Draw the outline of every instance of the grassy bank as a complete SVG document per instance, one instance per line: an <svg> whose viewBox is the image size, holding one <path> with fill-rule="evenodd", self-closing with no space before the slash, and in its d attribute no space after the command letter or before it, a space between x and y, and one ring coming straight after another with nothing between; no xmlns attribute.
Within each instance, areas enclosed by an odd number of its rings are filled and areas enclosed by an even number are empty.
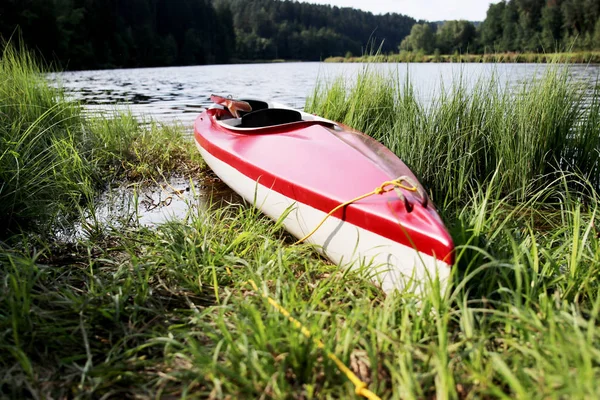
<svg viewBox="0 0 600 400"><path fill-rule="evenodd" d="M431 106L422 105L409 83L366 69L354 83L340 80L321 84L306 106L310 111L345 122L378 138L405 159L426 182L458 245L456 272L451 290L443 296L434 291L422 298L408 292L386 296L360 271L344 272L319 257L307 246L296 246L283 230L250 207L240 205L192 211L185 220L171 222L154 229L97 227L96 235L69 244L24 235L10 239L19 245L0 247L0 393L8 397L36 397L349 398L356 389L326 355L260 295L266 293L282 305L377 394L384 398L594 398L599 396L600 348L598 277L600 270L600 240L595 221L598 214L598 92L586 97L560 71L552 71L512 94L493 81L484 80L471 92L458 82ZM170 172L175 166L148 150L164 130L152 134L135 133L120 146L98 134L86 157L106 151L119 162L98 162L98 171L120 170L121 176ZM98 131L107 133L114 122L95 120ZM190 153L184 152L180 160L193 166Z"/></svg>
<svg viewBox="0 0 600 400"><path fill-rule="evenodd" d="M84 119L80 105L65 98L62 91L48 85L39 66L27 51L17 51L11 46L5 46L0 63L0 182L0 226L4 233L24 229L43 231L49 229L53 222L69 216L74 209L91 201L100 187L110 181L124 175L134 179L146 179L159 175L163 169L178 169L181 163L185 166L192 153L182 144L180 128L167 127L151 124L149 128L143 127L131 115L119 114L112 119L92 118Z"/></svg>
<svg viewBox="0 0 600 400"><path fill-rule="evenodd" d="M324 60L326 62L338 62L363 63L374 62L407 63L413 62L420 63L445 63L449 62L454 63L565 63L569 64L580 63L600 63L600 52L589 51L585 52L541 53L520 53L516 52L506 53L478 54L462 54L444 55L438 54L428 55L421 52L415 52L403 51L397 54L384 55L380 54L357 57L331 57Z"/></svg>
<svg viewBox="0 0 600 400"><path fill-rule="evenodd" d="M76 248L45 248L30 242L25 250L2 253L2 263L7 280L3 289L3 391L18 397L27 393L62 395L165 396L215 397L349 397L355 389L327 357L245 282L252 279L312 331L377 394L386 397L552 397L595 397L597 393L599 335L597 321L600 304L596 283L598 271L598 239L589 233L591 216L571 199L544 236L531 230L531 203L509 211L502 201L474 204L472 220L464 221L495 245L463 248L462 261L473 263L447 300L434 296L419 300L408 292L386 296L358 273L343 274L303 246L291 246L283 232L252 209L237 206L193 215L185 222L170 223L155 230L104 231L103 240L79 242ZM504 227L498 221L511 219Z"/></svg>

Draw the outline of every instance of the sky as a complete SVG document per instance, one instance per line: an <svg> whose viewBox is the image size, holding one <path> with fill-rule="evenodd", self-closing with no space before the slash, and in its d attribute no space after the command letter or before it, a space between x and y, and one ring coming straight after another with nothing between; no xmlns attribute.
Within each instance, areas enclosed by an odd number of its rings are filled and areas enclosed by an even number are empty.
<svg viewBox="0 0 600 400"><path fill-rule="evenodd" d="M484 21L489 4L498 2L501 0L302 0L311 3L328 4L340 7L350 7L372 12L376 14L383 14L387 12L394 12L406 15L414 18L418 20L422 19L430 21L463 19L473 21Z"/></svg>

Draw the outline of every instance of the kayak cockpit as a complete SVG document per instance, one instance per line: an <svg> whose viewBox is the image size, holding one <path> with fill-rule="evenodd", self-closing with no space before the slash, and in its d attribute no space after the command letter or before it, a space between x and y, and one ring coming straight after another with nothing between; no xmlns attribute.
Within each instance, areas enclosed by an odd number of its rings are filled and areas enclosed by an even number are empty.
<svg viewBox="0 0 600 400"><path fill-rule="evenodd" d="M303 121L301 113L295 110L280 108L268 108L246 113L239 118L232 118L219 120L222 124L226 124L227 127L244 128L261 128L293 123Z"/></svg>
<svg viewBox="0 0 600 400"><path fill-rule="evenodd" d="M333 128L336 124L332 121L274 103L269 103L257 100L242 100L251 106L252 111L237 111L239 117L235 117L227 108L221 105L216 105L211 108L225 111L214 113L214 121L219 125L229 130L239 131L249 133L252 131L261 132L265 129L269 129L296 124L306 124L317 123L325 125L329 125Z"/></svg>
<svg viewBox="0 0 600 400"><path fill-rule="evenodd" d="M239 111L239 115L242 116L251 112L254 112L266 109L273 108L266 102L261 100L247 99L244 99L239 101L245 102L249 104L252 110L252 111L248 112L244 111Z"/></svg>

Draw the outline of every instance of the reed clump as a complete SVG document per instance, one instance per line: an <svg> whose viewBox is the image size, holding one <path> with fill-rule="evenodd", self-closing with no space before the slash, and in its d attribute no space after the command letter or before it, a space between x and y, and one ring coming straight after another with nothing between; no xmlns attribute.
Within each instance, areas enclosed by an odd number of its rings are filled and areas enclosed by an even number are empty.
<svg viewBox="0 0 600 400"><path fill-rule="evenodd" d="M78 105L65 99L60 91L50 87L44 80L41 71L29 52L15 50L11 45L4 49L0 63L0 171L2 184L0 188L0 213L2 220L0 224L4 227L20 224L30 225L39 216L49 216L58 212L57 205L63 205L68 208L79 202L79 198L91 195L91 183L87 165L81 154L84 138L81 130L82 118Z"/></svg>
<svg viewBox="0 0 600 400"><path fill-rule="evenodd" d="M468 275L470 270L504 259L507 267L542 275L528 280L563 281L567 286L557 289L571 298L596 298L591 292L597 287L598 259L596 252L599 234L596 219L599 211L597 202L600 185L600 93L596 82L581 83L571 80L567 69L550 64L547 69L530 81L511 86L501 85L494 75L480 79L470 87L459 75L450 87L441 87L437 96L425 103L413 87L409 78L400 79L398 74L383 73L368 65L353 83L341 79L320 83L306 103L308 111L349 125L378 139L409 165L428 189L443 216L462 255L458 259L459 270ZM478 274L479 286L469 290L486 297L499 289L498 270L492 268L495 272ZM521 285L524 281L514 276L511 285ZM542 274L539 263L541 259L546 263Z"/></svg>
<svg viewBox="0 0 600 400"><path fill-rule="evenodd" d="M523 53L517 52L495 53L473 54L426 54L421 51L409 51L403 50L398 53L392 54L368 54L356 57L329 57L324 61L338 63L342 62L349 63L565 63L569 64L578 63L586 64L591 63L600 63L600 52L594 51L569 52L553 53Z"/></svg>
<svg viewBox="0 0 600 400"><path fill-rule="evenodd" d="M191 146L182 139L182 130L177 127L166 127L153 123L143 126L130 115L122 112L109 119L98 117L84 118L80 104L66 98L61 89L49 85L41 68L30 52L5 44L0 62L0 231L11 231L25 229L46 230L56 218L64 217L79 206L91 200L102 185L118 176L127 175L131 178L146 179L164 172L197 167L198 163L181 161L192 158Z"/></svg>
<svg viewBox="0 0 600 400"><path fill-rule="evenodd" d="M409 79L401 80L397 74L386 75L367 66L359 75L356 81L349 85L341 79L318 85L307 103L307 110L349 125L376 138L400 156L421 178L441 204L468 199L472 192L478 190L489 191L494 199L511 195L517 200L525 200L526 190L533 182L541 189L561 173L578 173L596 189L600 188L600 92L597 84L591 92L569 78L568 69L551 66L531 81L511 87L501 84L494 76L481 79L470 88L462 77L457 77L451 87L442 87L438 96L426 104L419 97ZM488 186L499 169L501 176Z"/></svg>

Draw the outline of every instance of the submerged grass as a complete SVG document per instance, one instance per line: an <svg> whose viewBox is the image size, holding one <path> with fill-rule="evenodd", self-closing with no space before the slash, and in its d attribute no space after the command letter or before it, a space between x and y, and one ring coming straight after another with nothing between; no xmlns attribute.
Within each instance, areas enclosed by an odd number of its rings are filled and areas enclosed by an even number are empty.
<svg viewBox="0 0 600 400"><path fill-rule="evenodd" d="M595 221L599 212L597 171L598 93L585 102L562 74L554 72L514 93L483 81L471 91L457 83L438 102L426 107L418 101L409 83L367 71L352 84L341 81L319 88L307 106L311 111L347 123L378 138L408 161L431 189L458 246L453 285L446 294L435 290L419 296L408 291L386 295L372 284L365 271L343 271L318 257L309 246L296 246L280 227L251 207L235 205L190 211L184 221L173 221L155 228L98 226L96 235L67 245L25 234L11 239L20 245L0 247L0 395L8 397L146 398L165 397L220 398L349 398L356 389L318 347L246 283L250 280L297 318L381 398L599 398L597 382L600 377L599 287L600 241ZM179 151L177 131L142 131L129 139L121 133L139 128L132 119L80 121L87 146L83 152L95 171L119 171L132 178L167 173L180 164L195 165L190 152Z"/></svg>

